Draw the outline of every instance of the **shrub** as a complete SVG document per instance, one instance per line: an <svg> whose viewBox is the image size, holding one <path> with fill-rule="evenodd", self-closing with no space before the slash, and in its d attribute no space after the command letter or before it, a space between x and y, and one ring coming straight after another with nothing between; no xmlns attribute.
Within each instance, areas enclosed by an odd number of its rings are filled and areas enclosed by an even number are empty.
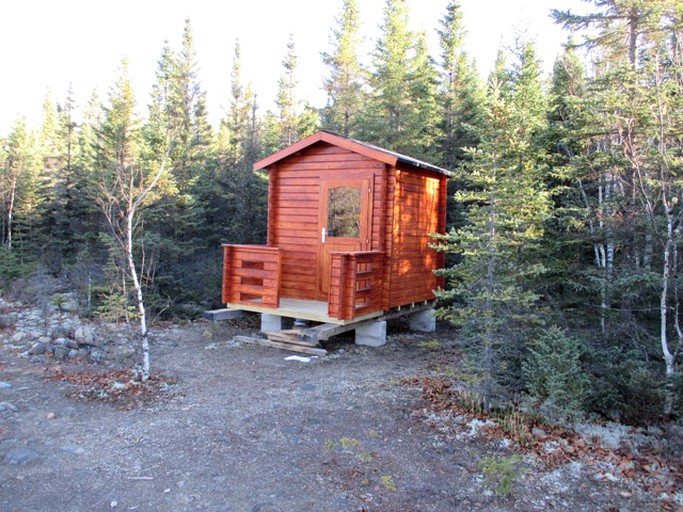
<svg viewBox="0 0 683 512"><path fill-rule="evenodd" d="M0 246L0 292L7 291L15 280L25 276L32 272L35 268L34 262L27 262L20 258L16 250L10 250L3 246Z"/></svg>
<svg viewBox="0 0 683 512"><path fill-rule="evenodd" d="M585 401L589 390L590 382L587 374L582 367L581 360L586 351L583 343L579 340L566 334L563 330L556 326L551 326L530 344L529 350L522 364L522 373L527 392L534 397L541 399L544 412L559 419L566 419L583 413Z"/></svg>

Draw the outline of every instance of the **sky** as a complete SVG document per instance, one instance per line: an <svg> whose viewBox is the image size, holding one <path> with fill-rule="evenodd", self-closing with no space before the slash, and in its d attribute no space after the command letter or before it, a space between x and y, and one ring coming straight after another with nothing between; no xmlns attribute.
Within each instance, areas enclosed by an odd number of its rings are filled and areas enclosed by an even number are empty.
<svg viewBox="0 0 683 512"><path fill-rule="evenodd" d="M191 20L199 64L199 78L206 93L210 119L215 125L229 106L230 75L235 41L239 37L242 52L243 82L253 84L262 113L272 107L277 81L284 71L282 66L289 34L293 34L298 61L299 97L319 107L326 103L321 81L326 71L319 53L330 50L330 35L343 0L124 0L23 0L2 2L0 9L0 44L3 71L0 83L0 135L6 135L18 116L25 116L30 126L35 127L40 123L42 105L49 91L54 101L63 102L71 84L78 107L83 107L95 89L103 100L117 76L122 58L127 57L137 100L143 110L148 103L159 56L166 41L179 50L185 19ZM535 40L548 73L567 36L549 17L550 8L585 10L585 4L579 0L460 0L468 35L466 47L484 77L491 69L499 45L512 43L516 31L523 29ZM439 56L437 30L449 0L407 0L412 30L426 30L432 55ZM358 0L365 39L364 55L370 55L379 34L385 0Z"/></svg>

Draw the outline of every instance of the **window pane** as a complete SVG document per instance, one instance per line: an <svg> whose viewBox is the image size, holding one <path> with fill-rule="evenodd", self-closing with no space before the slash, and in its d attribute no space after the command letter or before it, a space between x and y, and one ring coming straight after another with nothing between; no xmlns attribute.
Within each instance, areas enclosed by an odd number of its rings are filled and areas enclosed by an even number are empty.
<svg viewBox="0 0 683 512"><path fill-rule="evenodd" d="M361 188L343 187L337 187L328 190L328 236L333 237L340 237L359 238L360 232Z"/></svg>

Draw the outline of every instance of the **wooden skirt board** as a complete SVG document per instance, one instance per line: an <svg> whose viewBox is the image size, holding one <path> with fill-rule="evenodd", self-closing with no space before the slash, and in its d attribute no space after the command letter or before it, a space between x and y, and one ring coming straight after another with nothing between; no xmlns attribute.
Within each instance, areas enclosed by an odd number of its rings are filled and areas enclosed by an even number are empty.
<svg viewBox="0 0 683 512"><path fill-rule="evenodd" d="M280 307L276 309L260 306L255 300L253 304L228 304L227 307L231 309L271 314L289 318L298 318L317 322L344 325L381 316L385 312L379 311L361 316L349 321L328 317L328 306L327 302L317 301L311 301L296 299L280 298Z"/></svg>

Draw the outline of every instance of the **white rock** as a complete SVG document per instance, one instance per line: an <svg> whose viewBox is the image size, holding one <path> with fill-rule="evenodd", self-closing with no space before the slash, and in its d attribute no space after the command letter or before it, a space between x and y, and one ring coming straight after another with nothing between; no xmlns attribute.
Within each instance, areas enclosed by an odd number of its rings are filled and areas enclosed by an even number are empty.
<svg viewBox="0 0 683 512"><path fill-rule="evenodd" d="M18 332L17 332L12 336L11 341L14 343L20 343L26 339L26 333L20 331Z"/></svg>

